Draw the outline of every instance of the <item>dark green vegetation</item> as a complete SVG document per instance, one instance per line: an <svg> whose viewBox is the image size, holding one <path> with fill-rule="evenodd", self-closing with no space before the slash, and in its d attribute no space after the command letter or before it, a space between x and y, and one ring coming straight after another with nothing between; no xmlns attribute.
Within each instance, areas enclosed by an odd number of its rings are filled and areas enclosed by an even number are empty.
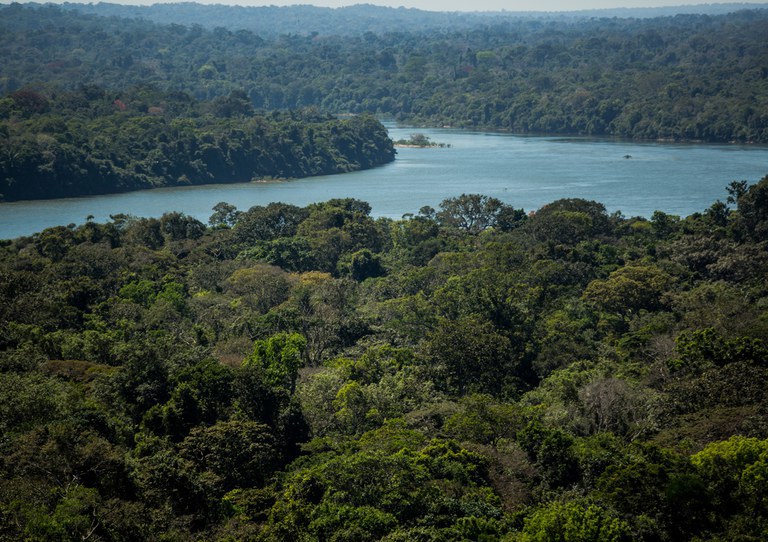
<svg viewBox="0 0 768 542"><path fill-rule="evenodd" d="M492 128L520 132L609 135L626 137L768 142L768 10L743 11L725 15L683 15L646 19L483 19L471 28L454 29L431 26L422 30L359 33L346 36L302 35L260 36L245 30L174 25L162 26L138 20L97 17L55 7L27 7L16 4L0 9L0 92L9 93L30 85L53 85L60 88L75 88L84 81L115 90L150 84L162 89L188 92L200 100L228 96L234 91L243 91L256 109L291 109L315 105L328 112L366 112L392 116L410 123Z"/></svg>
<svg viewBox="0 0 768 542"><path fill-rule="evenodd" d="M0 100L0 197L9 200L46 198L109 193L156 187L210 183L243 182L255 179L302 177L370 168L394 160L394 149L384 127L370 115L356 116L342 121L313 110L256 114L246 95L235 92L207 103L198 103L182 92L163 93L146 89L118 92L91 86L83 86L75 90L40 93L27 89L14 92Z"/></svg>
<svg viewBox="0 0 768 542"><path fill-rule="evenodd" d="M683 219L658 212L649 220L608 215L600 203L574 199L554 201L532 216L492 198L465 194L397 221L371 218L369 204L346 198L300 207L278 203L242 211L224 201L215 206L208 226L179 212L148 219L116 214L109 223L50 228L36 235L0 242L0 540L509 541L723 541L768 539L768 176L749 188L744 180L730 184L728 201ZM276 37L78 14L62 8L10 6L0 9L0 177L7 199L114 191L161 185L309 175L368 167L392 159L392 146L380 124L367 114L340 121L315 110L391 114L403 120L512 130L768 142L768 15L764 11L640 20L508 20L471 28L325 37L311 34Z"/></svg>
<svg viewBox="0 0 768 542"><path fill-rule="evenodd" d="M581 200L555 201L531 216L491 198L465 194L397 221L371 218L367 203L338 199L301 208L278 203L241 212L227 202L216 205L209 226L175 212L154 220L116 215L109 223L47 229L36 235L2 243L0 252L0 540L75 540L598 541L765 540L768 535L768 284L768 176L754 186L732 182L729 201L684 219L658 212L649 220L607 214L602 204Z"/></svg>
<svg viewBox="0 0 768 542"><path fill-rule="evenodd" d="M724 14L739 10L765 8L765 3L702 4L694 6L584 10L567 13L521 12L438 12L400 8L396 9L368 4L359 4L336 8L330 8L307 5L247 7L217 4L181 3L160 3L140 6L98 2L89 4L77 3L63 3L62 8L101 16L131 18L139 18L163 24L199 25L209 28L223 27L233 30L249 30L262 36L275 36L283 34L360 35L366 32L376 33L431 30L464 30L501 20L516 21L520 19L573 20L592 18L673 16L681 13Z"/></svg>
<svg viewBox="0 0 768 542"><path fill-rule="evenodd" d="M438 143L433 141L427 136L421 133L414 133L407 139L402 139L395 141L395 146L404 146L422 148L441 147L439 148L451 147L443 143Z"/></svg>

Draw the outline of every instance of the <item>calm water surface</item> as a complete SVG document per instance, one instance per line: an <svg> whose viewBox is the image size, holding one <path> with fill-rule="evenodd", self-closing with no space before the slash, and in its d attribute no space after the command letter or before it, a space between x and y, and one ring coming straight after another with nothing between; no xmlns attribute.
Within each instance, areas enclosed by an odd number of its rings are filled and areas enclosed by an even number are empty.
<svg viewBox="0 0 768 542"><path fill-rule="evenodd" d="M12 238L33 233L54 225L81 224L92 214L97 222L108 221L110 215L120 213L156 218L169 211L180 211L206 222L216 202L227 201L242 210L276 201L304 205L333 198L352 197L368 201L372 206L374 215L399 218L406 213L416 213L424 204L436 207L443 199L466 193L479 193L496 197L518 208L533 210L559 198L584 198L602 202L610 212L621 211L627 216L649 216L656 210L683 216L706 209L715 201L727 197L725 186L731 181L744 179L754 183L768 173L768 146L643 143L588 138L536 137L442 129L419 130L389 126L392 139L405 138L417 130L437 142L450 144L450 148L399 149L396 162L373 170L284 182L214 185L150 190L114 195L0 204L0 238Z"/></svg>

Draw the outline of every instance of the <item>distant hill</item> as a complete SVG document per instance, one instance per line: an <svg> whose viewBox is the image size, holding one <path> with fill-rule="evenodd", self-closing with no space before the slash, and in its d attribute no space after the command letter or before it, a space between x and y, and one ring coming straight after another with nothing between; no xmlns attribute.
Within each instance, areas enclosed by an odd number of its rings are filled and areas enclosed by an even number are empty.
<svg viewBox="0 0 768 542"><path fill-rule="evenodd" d="M200 25L207 28L223 27L233 30L246 29L262 36L273 36L282 34L357 35L366 33L407 32L438 29L447 30L469 29L477 25L524 18L555 20L601 17L646 18L684 14L697 14L718 15L745 9L768 8L768 3L706 4L687 6L644 8L624 8L551 13L531 11L521 12L510 11L494 12L434 12L415 9L393 8L364 4L338 8L317 7L312 5L248 7L228 5L205 5L191 2L179 3L160 3L149 6L135 6L100 2L101 3L62 3L63 8L96 15L140 18L164 24Z"/></svg>
<svg viewBox="0 0 768 542"><path fill-rule="evenodd" d="M242 14L263 13L263 20L278 36L220 26L210 29L200 24L165 24L142 19L84 13L68 6L14 4L0 7L0 92L5 95L29 87L51 98L59 89L76 90L86 83L117 91L145 85L166 91L183 91L203 102L241 92L258 111L314 107L329 113L371 113L411 124L493 129L522 133L606 135L644 139L768 142L768 9L743 10L723 15L682 14L649 18L594 17L557 15L530 17L481 14L453 14L359 6L336 10L304 6L293 8L234 8L188 4L156 6L177 14L202 12L209 9ZM368 17L369 30L357 35L316 35L307 22L302 33L288 33L290 14L304 13L318 23L324 15L337 17L335 24L321 25L327 33L350 31L363 19L349 14L382 13L382 17ZM398 31L377 32L394 21L389 16L403 17ZM7 108L0 99L0 121L7 117ZM407 30L409 24L426 26L424 30ZM453 23L471 25L464 28L449 28ZM350 15L342 25L339 15ZM214 15L204 18L213 26Z"/></svg>

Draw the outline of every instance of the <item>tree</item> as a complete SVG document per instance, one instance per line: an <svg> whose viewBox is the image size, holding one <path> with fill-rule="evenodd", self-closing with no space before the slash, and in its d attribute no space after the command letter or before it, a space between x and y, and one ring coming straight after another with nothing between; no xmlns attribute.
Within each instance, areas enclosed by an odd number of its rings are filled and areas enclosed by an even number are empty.
<svg viewBox="0 0 768 542"><path fill-rule="evenodd" d="M736 435L725 441L713 442L691 457L691 462L699 474L706 482L715 499L715 504L732 513L745 504L741 499L759 486L754 484L765 469L764 465L768 459L768 440ZM767 497L768 491L764 485L759 490L761 500ZM745 476L750 481L746 484Z"/></svg>
<svg viewBox="0 0 768 542"><path fill-rule="evenodd" d="M50 103L49 99L34 90L28 88L24 88L11 93L10 97L14 104L26 117L36 113L45 113L50 107Z"/></svg>
<svg viewBox="0 0 768 542"><path fill-rule="evenodd" d="M462 194L461 196L444 200L440 204L441 211L436 216L439 223L445 226L459 229L471 234L476 235L489 228L495 227L501 223L508 230L516 220L521 220L524 215L515 213L513 209L496 198L475 194Z"/></svg>
<svg viewBox="0 0 768 542"><path fill-rule="evenodd" d="M524 542L629 542L632 538L632 530L626 522L607 511L598 505L583 501L571 501L565 503L555 502L540 508L527 518L519 541Z"/></svg>
<svg viewBox="0 0 768 542"><path fill-rule="evenodd" d="M460 402L461 410L448 418L445 422L444 431L452 437L463 442L468 441L495 445L502 439L512 439L520 429L524 418L522 409L515 404L497 402L491 396L473 394L464 396Z"/></svg>
<svg viewBox="0 0 768 542"><path fill-rule="evenodd" d="M244 361L245 365L257 364L265 369L265 380L269 385L288 389L291 394L294 392L299 369L303 366L306 355L307 341L303 336L297 333L279 333L265 340L255 341L252 354Z"/></svg>
<svg viewBox="0 0 768 542"><path fill-rule="evenodd" d="M592 229L590 233L595 234L606 234L610 232L611 228L611 217L609 217L603 204L595 201L578 198L563 198L550 203L542 207L536 214L537 216L560 212L573 213L582 213L589 217Z"/></svg>
<svg viewBox="0 0 768 542"><path fill-rule="evenodd" d="M235 270L223 283L226 292L237 295L245 305L261 313L266 313L269 309L278 305L288 299L295 280L287 273L280 268L273 265L257 264L252 266Z"/></svg>
<svg viewBox="0 0 768 542"><path fill-rule="evenodd" d="M763 241L768 240L768 174L757 183L744 190L742 184L733 190L733 195L738 198L737 202L740 220L736 223L742 235L754 241Z"/></svg>
<svg viewBox="0 0 768 542"><path fill-rule="evenodd" d="M368 249L362 249L339 261L338 267L341 274L350 276L353 280L362 281L368 278L378 277L384 274L384 270L379 256L373 253Z"/></svg>
<svg viewBox="0 0 768 542"><path fill-rule="evenodd" d="M198 427L192 430L179 445L180 455L191 462L201 475L215 476L220 482L220 491L228 491L237 487L250 487L263 485L279 463L279 455L272 432L267 426L253 421L241 420L219 421L210 427Z"/></svg>
<svg viewBox="0 0 768 542"><path fill-rule="evenodd" d="M534 419L518 432L516 437L521 446L528 454L530 459L535 462L541 471L541 476L545 486L551 489L567 487L575 483L580 477L579 467L574 448L574 438L560 429L546 427L538 420Z"/></svg>
<svg viewBox="0 0 768 542"><path fill-rule="evenodd" d="M728 203L736 204L741 197L747 192L748 188L748 182L745 180L741 180L739 181L733 181L728 185L726 189L729 195L727 199Z"/></svg>
<svg viewBox="0 0 768 542"><path fill-rule="evenodd" d="M672 234L678 230L680 226L680 218L677 216L668 214L658 210L653 213L651 219L651 223L654 231L659 238L666 239Z"/></svg>
<svg viewBox="0 0 768 542"><path fill-rule="evenodd" d="M206 359L193 365L183 368L171 378L172 391L166 404L153 406L143 418L143 424L159 434L168 435L176 440L181 440L197 425L211 425L226 417L230 411L232 400L232 384L234 376L232 369L211 359Z"/></svg>
<svg viewBox="0 0 768 542"><path fill-rule="evenodd" d="M723 366L730 363L747 362L764 366L768 365L768 349L762 340L745 337L735 337L731 339L724 337L713 328L707 328L698 330L682 332L676 339L676 349L680 359L672 361L672 365L679 368L700 369L712 364Z"/></svg>
<svg viewBox="0 0 768 542"><path fill-rule="evenodd" d="M593 235L594 223L588 214L580 211L564 210L545 210L538 211L529 224L537 240L549 242L555 244L574 245Z"/></svg>
<svg viewBox="0 0 768 542"><path fill-rule="evenodd" d="M271 203L266 206L255 206L240 215L234 228L234 239L239 243L252 244L259 240L268 241L283 237L290 237L296 234L298 226L308 215L307 210L293 205L280 203Z"/></svg>
<svg viewBox="0 0 768 542"><path fill-rule="evenodd" d="M226 97L220 96L213 100L211 104L211 108L216 116L225 118L234 117L248 117L253 116L254 110L252 102L243 90L234 90ZM202 69L208 66L204 66Z"/></svg>
<svg viewBox="0 0 768 542"><path fill-rule="evenodd" d="M522 383L519 378L520 370L520 362L514 354L515 350L509 338L495 331L492 326L480 322L472 318L464 318L456 321L446 320L441 321L436 329L428 335L424 344L424 354L428 365L435 375L435 383L442 389L454 395L463 395L467 393L488 393L492 395L517 394Z"/></svg>
<svg viewBox="0 0 768 542"><path fill-rule="evenodd" d="M237 222L242 213L233 205L226 202L219 202L212 208L213 212L209 219L209 224L213 227L223 228L227 227L232 228Z"/></svg>
<svg viewBox="0 0 768 542"><path fill-rule="evenodd" d="M672 277L656 266L625 266L615 271L605 280L596 280L591 282L584 291L583 297L585 301L597 307L610 313L627 316L635 314L642 309L649 310L657 310L663 306L663 295L672 283Z"/></svg>
<svg viewBox="0 0 768 542"><path fill-rule="evenodd" d="M635 440L653 427L653 421L649 404L649 394L633 388L624 380L610 377L593 381L579 389L579 398L583 410L585 429L588 434L609 431Z"/></svg>
<svg viewBox="0 0 768 542"><path fill-rule="evenodd" d="M199 239L205 233L205 225L196 219L177 212L164 213L160 219L160 228L169 241L178 241L188 239Z"/></svg>

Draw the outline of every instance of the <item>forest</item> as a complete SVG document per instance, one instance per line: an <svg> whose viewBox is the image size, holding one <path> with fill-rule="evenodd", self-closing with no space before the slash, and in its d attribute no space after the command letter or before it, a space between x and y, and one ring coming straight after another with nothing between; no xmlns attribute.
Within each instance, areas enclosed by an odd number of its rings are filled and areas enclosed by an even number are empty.
<svg viewBox="0 0 768 542"><path fill-rule="evenodd" d="M0 146L0 200L38 199L111 193L157 187L302 177L340 173L374 167L394 160L395 151L384 127L369 114L342 119L311 109L292 111L257 113L244 92L233 92L204 103L197 102L184 92L160 92L144 86L120 92L91 85L82 85L74 90L42 93L27 89L17 91L0 100Z"/></svg>
<svg viewBox="0 0 768 542"><path fill-rule="evenodd" d="M737 11L766 8L764 3L728 3L700 4L692 6L599 9L568 12L516 11L478 12L452 12L426 11L413 8L393 8L365 3L332 8L303 4L287 6L239 6L219 4L202 4L193 2L157 3L150 5L130 5L101 2L88 4L64 2L60 4L63 9L102 17L137 18L162 24L197 25L210 29L219 27L234 30L248 30L266 38L289 34L343 36L361 35L367 32L377 33L406 32L437 30L463 30L500 21L518 21L522 19L569 21L594 18L638 18L665 17L688 13L722 15Z"/></svg>
<svg viewBox="0 0 768 542"><path fill-rule="evenodd" d="M732 180L712 206L684 218L658 211L649 217L626 217L588 199L560 199L531 212L483 194L465 193L397 219L375 217L367 202L347 197L300 206L277 202L239 210L235 202L218 202L206 223L177 211L150 218L121 214L0 241L0 542L31 541L482 542L755 542L768 539L768 188L767 177ZM268 10L273 33L193 23L203 13L233 20L245 12L183 4L188 26L127 17L112 5L0 5L0 193L7 200L112 192L159 186L274 179L350 171L394 160L393 143L378 119L526 133L586 134L647 139L768 143L768 10L655 17L467 17L414 14L411 26L396 26L406 10L318 11L349 31L328 34L294 28L311 9Z"/></svg>
<svg viewBox="0 0 768 542"><path fill-rule="evenodd" d="M117 214L108 222L56 227L0 245L0 540L441 541L756 541L768 538L768 287L768 179L734 181L724 188L724 200L684 219L657 211L650 219L608 214L601 203L578 199L556 200L532 214L485 195L463 194L398 220L372 217L367 202L338 199L301 207L278 203L241 210L224 201L214 206L208 224L175 212L151 219Z"/></svg>
<svg viewBox="0 0 768 542"><path fill-rule="evenodd" d="M605 135L641 139L693 140L768 143L768 9L751 9L716 15L692 14L645 18L478 17L460 28L436 18L417 26L390 31L385 25L347 34L320 34L316 32L256 33L245 29L152 23L146 19L107 17L54 6L12 4L0 8L0 93L5 95L22 90L45 91L76 90L84 81L112 91L144 86L186 94L205 102L243 92L257 111L316 107L327 113L369 113L413 124L478 128L524 133ZM344 11L337 12L334 28L345 27ZM224 24L240 13L234 8L231 16L218 15ZM180 13L194 12L194 4L183 4ZM113 14L109 5L88 9ZM284 17L300 17L300 12L286 11ZM399 10L390 10L389 17L404 16Z"/></svg>

